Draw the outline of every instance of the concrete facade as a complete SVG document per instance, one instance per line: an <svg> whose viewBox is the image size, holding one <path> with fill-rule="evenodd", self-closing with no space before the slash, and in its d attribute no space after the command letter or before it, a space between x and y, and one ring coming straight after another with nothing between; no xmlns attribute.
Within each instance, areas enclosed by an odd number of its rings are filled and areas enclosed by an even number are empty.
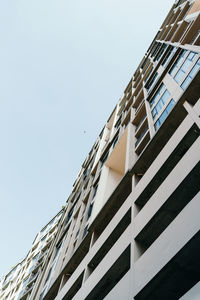
<svg viewBox="0 0 200 300"><path fill-rule="evenodd" d="M200 299L200 267L199 263L200 243L200 220L199 216L200 202L200 61L200 1L180 0L175 2L142 60L84 162L74 183L72 192L68 199L59 223L58 229L34 289L19 299L28 300L89 300L99 299L113 300L130 299L143 300Z"/></svg>
<svg viewBox="0 0 200 300"><path fill-rule="evenodd" d="M11 269L9 273L4 276L0 281L0 299L3 300L11 299L13 300L26 299L32 293L37 286L37 283L42 275L42 271L44 267L47 257L47 253L49 254L51 249L52 243L54 240L59 224L60 219L62 215L62 211L60 211L53 219L49 221L47 225L37 234L33 242L32 246L24 260L19 263Z"/></svg>

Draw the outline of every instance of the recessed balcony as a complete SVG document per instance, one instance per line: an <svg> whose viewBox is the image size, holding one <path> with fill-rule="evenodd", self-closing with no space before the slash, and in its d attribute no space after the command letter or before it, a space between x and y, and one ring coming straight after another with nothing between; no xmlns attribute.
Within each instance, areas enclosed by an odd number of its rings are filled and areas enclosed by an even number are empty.
<svg viewBox="0 0 200 300"><path fill-rule="evenodd" d="M139 136L135 144L135 152L139 155L144 148L147 144L150 139L150 137L149 128L147 127L145 127L141 134Z"/></svg>
<svg viewBox="0 0 200 300"><path fill-rule="evenodd" d="M135 100L133 104L133 107L137 109L140 104L144 98L143 87L141 87L141 88L138 92L136 98L135 96Z"/></svg>
<svg viewBox="0 0 200 300"><path fill-rule="evenodd" d="M136 125L135 132L135 136L138 138L144 129L148 124L147 123L147 117L145 114L141 119L137 126Z"/></svg>
<svg viewBox="0 0 200 300"><path fill-rule="evenodd" d="M134 118L132 122L134 126L135 125L137 127L142 119L143 119L146 114L146 110L145 108L144 101L139 108L138 106L138 110L136 110Z"/></svg>

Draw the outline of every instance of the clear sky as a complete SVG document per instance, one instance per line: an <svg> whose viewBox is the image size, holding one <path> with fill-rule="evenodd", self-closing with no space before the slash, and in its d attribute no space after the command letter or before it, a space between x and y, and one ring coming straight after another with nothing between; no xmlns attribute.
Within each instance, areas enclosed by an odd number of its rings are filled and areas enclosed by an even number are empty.
<svg viewBox="0 0 200 300"><path fill-rule="evenodd" d="M130 0L6 0L0 0L0 137L1 141L0 156L0 277L7 273L13 265L25 257L37 232L61 209L71 191L73 183L81 165L130 79L174 1L170 0L146 0L142 1Z"/></svg>

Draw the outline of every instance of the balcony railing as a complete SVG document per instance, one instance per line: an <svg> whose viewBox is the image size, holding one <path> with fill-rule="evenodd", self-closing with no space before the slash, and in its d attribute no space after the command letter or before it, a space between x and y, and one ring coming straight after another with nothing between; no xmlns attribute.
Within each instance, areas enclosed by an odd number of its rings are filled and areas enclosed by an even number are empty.
<svg viewBox="0 0 200 300"><path fill-rule="evenodd" d="M190 42L192 45L196 40L198 36L199 38L200 30L198 30Z"/></svg>
<svg viewBox="0 0 200 300"><path fill-rule="evenodd" d="M33 288L33 284L31 287L25 287L25 288L22 293L20 299L21 300L23 300L27 298L27 296L32 289Z"/></svg>
<svg viewBox="0 0 200 300"><path fill-rule="evenodd" d="M135 144L135 148L136 148L142 139L145 135L148 130L148 125L147 128L146 126L144 130L138 138Z"/></svg>
<svg viewBox="0 0 200 300"><path fill-rule="evenodd" d="M146 114L140 121L136 127L135 130L135 132L137 132L141 125L144 121L146 118Z"/></svg>
<svg viewBox="0 0 200 300"><path fill-rule="evenodd" d="M136 116L137 114L138 113L140 109L143 105L145 101L144 98L136 109L135 114Z"/></svg>
<svg viewBox="0 0 200 300"><path fill-rule="evenodd" d="M29 281L27 285L31 285L37 277L38 275L38 273L31 275Z"/></svg>

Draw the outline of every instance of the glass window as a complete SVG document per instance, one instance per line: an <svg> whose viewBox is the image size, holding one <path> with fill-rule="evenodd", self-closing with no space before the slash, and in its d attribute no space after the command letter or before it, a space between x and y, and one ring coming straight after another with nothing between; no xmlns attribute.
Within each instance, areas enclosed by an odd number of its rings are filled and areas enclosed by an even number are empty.
<svg viewBox="0 0 200 300"><path fill-rule="evenodd" d="M118 141L118 136L114 139L113 144L113 149L115 147Z"/></svg>
<svg viewBox="0 0 200 300"><path fill-rule="evenodd" d="M69 212L66 219L65 224L65 225L68 224L71 219L75 206L73 206Z"/></svg>
<svg viewBox="0 0 200 300"><path fill-rule="evenodd" d="M184 91L188 86L199 70L200 68L200 58L196 63L195 65L190 72L184 81L181 86L181 87Z"/></svg>
<svg viewBox="0 0 200 300"><path fill-rule="evenodd" d="M88 219L89 219L92 213L94 202L92 202L89 207L88 212L87 220Z"/></svg>
<svg viewBox="0 0 200 300"><path fill-rule="evenodd" d="M181 60L178 59L178 60L174 65L170 71L169 73L173 76L176 82L179 83L183 79L185 75L191 67L193 63L197 56L197 53L193 52L190 52L189 54L182 65L180 66L180 65ZM178 71L177 74L176 72L176 71L177 69ZM176 74L176 75L174 77L175 72ZM178 68L180 67L179 71ZM183 55L182 58L184 58Z"/></svg>
<svg viewBox="0 0 200 300"><path fill-rule="evenodd" d="M98 185L97 183L94 187L93 195L93 199L95 197L97 192L98 186Z"/></svg>
<svg viewBox="0 0 200 300"><path fill-rule="evenodd" d="M52 266L49 270L48 274L46 278L45 283L46 284L50 277L52 270Z"/></svg>
<svg viewBox="0 0 200 300"><path fill-rule="evenodd" d="M163 94L158 102L152 111L152 115L154 120L155 118L159 113L162 109L163 107L167 102L169 100L170 94L168 90L166 90Z"/></svg>
<svg viewBox="0 0 200 300"><path fill-rule="evenodd" d="M194 61L197 56L197 53L193 52L190 52L189 56L188 57L189 60Z"/></svg>
<svg viewBox="0 0 200 300"><path fill-rule="evenodd" d="M164 104L166 103L170 96L170 94L168 90L166 90L162 96L161 98Z"/></svg>
<svg viewBox="0 0 200 300"><path fill-rule="evenodd" d="M172 99L166 108L167 113L169 114L175 104L175 103L174 99Z"/></svg>
<svg viewBox="0 0 200 300"><path fill-rule="evenodd" d="M161 115L160 118L156 121L154 126L156 131L157 131L166 118L167 116L170 112L175 104L175 102L173 98L169 103L166 108Z"/></svg>
<svg viewBox="0 0 200 300"><path fill-rule="evenodd" d="M121 117L120 117L115 126L116 128L120 128L119 127L121 123Z"/></svg>
<svg viewBox="0 0 200 300"><path fill-rule="evenodd" d="M178 69L182 63L185 57L186 51L187 50L183 50L179 55L178 59L176 61L170 70L169 73L171 76L174 76Z"/></svg>
<svg viewBox="0 0 200 300"><path fill-rule="evenodd" d="M176 51L178 49L175 47L170 47L170 49L168 51L161 64L163 66L165 66L173 55Z"/></svg>
<svg viewBox="0 0 200 300"><path fill-rule="evenodd" d="M189 74L190 76L190 77L194 78L194 77L200 68L200 58L192 69Z"/></svg>
<svg viewBox="0 0 200 300"><path fill-rule="evenodd" d="M186 73L189 68L190 68L191 64L192 61L187 58L183 64L181 68L182 71Z"/></svg>
<svg viewBox="0 0 200 300"><path fill-rule="evenodd" d="M153 120L155 118L158 113L156 106L152 111Z"/></svg>
<svg viewBox="0 0 200 300"><path fill-rule="evenodd" d="M188 75L182 84L181 87L184 91L186 89L192 80Z"/></svg>
<svg viewBox="0 0 200 300"><path fill-rule="evenodd" d="M159 60L162 55L163 54L165 49L166 49L167 45L165 44L163 44L160 50L160 51L157 56L155 60Z"/></svg>
<svg viewBox="0 0 200 300"><path fill-rule="evenodd" d="M39 300L41 300L45 297L44 296L45 291L43 291L40 295Z"/></svg>
<svg viewBox="0 0 200 300"><path fill-rule="evenodd" d="M146 88L147 90L150 89L150 88L157 78L158 77L158 73L156 72L153 77L149 83L150 84L147 84Z"/></svg>
<svg viewBox="0 0 200 300"><path fill-rule="evenodd" d="M185 74L185 72L184 72L180 69L177 73L175 77L174 78L177 83L179 83L183 78Z"/></svg>
<svg viewBox="0 0 200 300"><path fill-rule="evenodd" d="M150 106L152 107L157 101L159 99L165 88L165 86L166 85L162 84L154 96L150 102Z"/></svg>
<svg viewBox="0 0 200 300"><path fill-rule="evenodd" d="M167 110L164 110L159 119L160 123L162 124L165 119L166 119L167 115L168 115Z"/></svg>
<svg viewBox="0 0 200 300"><path fill-rule="evenodd" d="M88 232L88 224L84 229L83 235L83 239L85 236Z"/></svg>
<svg viewBox="0 0 200 300"><path fill-rule="evenodd" d="M109 152L107 152L102 159L101 164L101 168L103 166L107 159L109 154Z"/></svg>

